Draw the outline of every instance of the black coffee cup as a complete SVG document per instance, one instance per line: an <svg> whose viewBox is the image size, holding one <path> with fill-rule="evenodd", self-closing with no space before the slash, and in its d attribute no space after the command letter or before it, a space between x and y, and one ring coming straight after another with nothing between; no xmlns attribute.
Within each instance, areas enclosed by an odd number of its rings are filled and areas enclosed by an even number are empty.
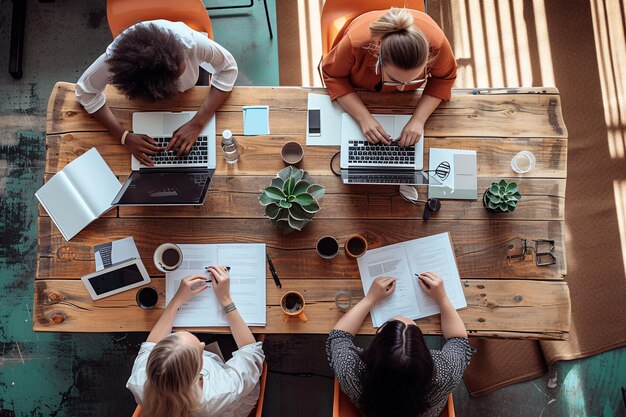
<svg viewBox="0 0 626 417"><path fill-rule="evenodd" d="M324 236L318 240L316 247L317 252L321 257L326 259L330 259L334 257L338 254L339 249L339 245L337 241L334 237L330 236Z"/></svg>
<svg viewBox="0 0 626 417"><path fill-rule="evenodd" d="M144 309L151 309L157 305L158 299L158 294L157 290L153 287L144 287L139 290L136 295L136 301L138 306Z"/></svg>

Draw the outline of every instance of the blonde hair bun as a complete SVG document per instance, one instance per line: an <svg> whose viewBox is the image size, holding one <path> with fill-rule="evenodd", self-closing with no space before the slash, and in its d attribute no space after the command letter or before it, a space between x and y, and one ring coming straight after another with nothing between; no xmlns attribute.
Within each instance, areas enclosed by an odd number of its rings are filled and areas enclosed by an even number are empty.
<svg viewBox="0 0 626 417"><path fill-rule="evenodd" d="M389 34L406 31L410 31L414 26L414 19L411 13L405 8L391 8L388 12L383 15L380 19L370 24L370 31L373 38L381 38Z"/></svg>

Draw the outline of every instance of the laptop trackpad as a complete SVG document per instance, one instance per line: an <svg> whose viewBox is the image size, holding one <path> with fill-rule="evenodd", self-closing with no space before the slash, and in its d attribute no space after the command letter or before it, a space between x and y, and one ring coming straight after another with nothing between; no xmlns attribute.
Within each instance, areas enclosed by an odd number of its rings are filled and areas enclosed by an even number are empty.
<svg viewBox="0 0 626 417"><path fill-rule="evenodd" d="M167 136L171 136L175 130L176 130L191 119L191 115L184 113L167 113L163 115L163 134Z"/></svg>

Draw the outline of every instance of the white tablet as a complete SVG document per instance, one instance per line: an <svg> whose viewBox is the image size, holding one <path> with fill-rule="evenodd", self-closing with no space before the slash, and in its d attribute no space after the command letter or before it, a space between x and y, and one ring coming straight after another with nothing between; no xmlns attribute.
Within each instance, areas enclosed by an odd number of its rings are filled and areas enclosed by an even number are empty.
<svg viewBox="0 0 626 417"><path fill-rule="evenodd" d="M81 279L88 291L92 299L96 300L147 284L151 281L149 276L143 264L140 259L133 258L131 259L114 265L108 268L83 276Z"/></svg>

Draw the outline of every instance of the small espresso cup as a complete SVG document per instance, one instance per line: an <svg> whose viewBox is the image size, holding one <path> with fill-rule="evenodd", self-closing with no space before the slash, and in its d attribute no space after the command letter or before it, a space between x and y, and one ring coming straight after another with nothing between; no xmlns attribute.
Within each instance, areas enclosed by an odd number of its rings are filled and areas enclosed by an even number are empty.
<svg viewBox="0 0 626 417"><path fill-rule="evenodd" d="M138 291L136 295L136 299L137 305L143 309L151 309L155 307L158 301L158 294L157 290L153 287L143 287Z"/></svg>
<svg viewBox="0 0 626 417"><path fill-rule="evenodd" d="M334 257L338 254L339 249L339 245L337 241L334 237L330 236L324 236L317 241L316 248L317 252L322 258L326 259L330 259Z"/></svg>
<svg viewBox="0 0 626 417"><path fill-rule="evenodd" d="M281 308L285 314L284 321L286 321L292 317L296 317L300 319L305 324L308 320L304 313L305 303L304 297L298 292L294 291L290 291L285 293L281 299Z"/></svg>
<svg viewBox="0 0 626 417"><path fill-rule="evenodd" d="M303 159L304 153L303 147L299 143L291 141L293 142L288 142L284 144L281 150L281 156L283 160L286 164L294 165L299 163Z"/></svg>
<svg viewBox="0 0 626 417"><path fill-rule="evenodd" d="M363 236L356 234L350 236L345 240L344 247L345 252L347 256L354 258L358 258L365 254L367 250L368 246L367 240Z"/></svg>
<svg viewBox="0 0 626 417"><path fill-rule="evenodd" d="M153 259L155 264L156 268L163 272L168 272L172 271L176 269L181 265L183 258L183 254L181 249L176 245L172 243L164 243L155 250Z"/></svg>

